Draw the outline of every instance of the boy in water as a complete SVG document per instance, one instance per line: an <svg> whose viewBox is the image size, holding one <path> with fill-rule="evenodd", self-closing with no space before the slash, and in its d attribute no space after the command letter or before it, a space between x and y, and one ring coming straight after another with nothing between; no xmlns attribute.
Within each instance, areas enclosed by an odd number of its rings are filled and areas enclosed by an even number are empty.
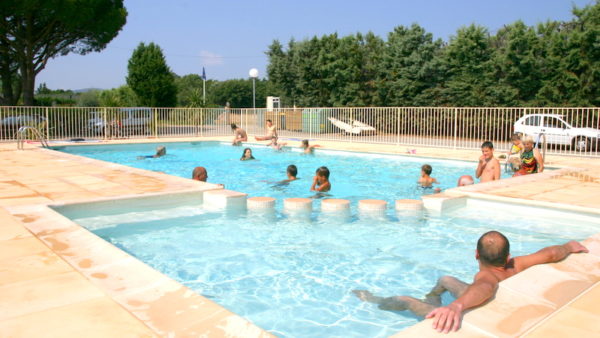
<svg viewBox="0 0 600 338"><path fill-rule="evenodd" d="M422 187L427 188L432 187L433 182L434 183L439 183L436 179L430 176L432 171L432 167L428 164L424 164L421 168L421 176L418 181L418 182L421 186Z"/></svg>
<svg viewBox="0 0 600 338"><path fill-rule="evenodd" d="M314 176L312 185L310 190L313 191L324 192L328 192L331 188L331 184L329 181L329 177L330 173L328 167L322 166L316 170L316 175Z"/></svg>
<svg viewBox="0 0 600 338"><path fill-rule="evenodd" d="M297 173L298 171L296 166L292 164L288 166L286 172L287 178L288 179L283 181L285 182L289 182L293 181L297 179Z"/></svg>
<svg viewBox="0 0 600 338"><path fill-rule="evenodd" d="M309 145L309 143L308 139L306 139L301 141L301 147L304 151L305 154L310 154L314 153L314 148L318 147L322 147L319 145Z"/></svg>
<svg viewBox="0 0 600 338"><path fill-rule="evenodd" d="M500 179L500 165L498 159L495 158L493 152L494 150L492 142L486 141L481 145L482 152L482 156L480 156L478 166L476 170L476 178L479 178L481 183L492 181Z"/></svg>
<svg viewBox="0 0 600 338"><path fill-rule="evenodd" d="M276 136L272 136L271 141L267 146L271 146L273 149L277 150L281 150L282 147L288 144L284 142L278 142L278 137Z"/></svg>

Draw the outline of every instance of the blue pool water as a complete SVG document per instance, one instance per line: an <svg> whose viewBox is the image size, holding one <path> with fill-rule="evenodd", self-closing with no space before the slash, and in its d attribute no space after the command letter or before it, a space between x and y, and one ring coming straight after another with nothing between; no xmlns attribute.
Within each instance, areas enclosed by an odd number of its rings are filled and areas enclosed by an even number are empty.
<svg viewBox="0 0 600 338"><path fill-rule="evenodd" d="M193 201L182 201L175 198L157 198L156 202L137 206L135 201L110 205L105 209L83 205L59 207L58 211L163 273L278 336L285 337L386 337L418 322L418 318L406 312L381 311L377 306L359 301L351 292L355 289L366 289L383 296L406 294L423 298L440 276L450 274L469 282L478 269L474 254L476 241L483 232L493 229L500 230L510 239L512 255L528 254L545 246L566 242L571 239L583 239L597 232L597 218L527 207L471 201L469 206L439 216L424 214L396 214L391 210L384 216L376 218L357 215L338 218L316 212L308 217L291 216L283 213L261 214L249 211L214 212Z"/></svg>
<svg viewBox="0 0 600 338"><path fill-rule="evenodd" d="M317 149L314 155L305 155L296 147L278 151L262 146L251 146L256 161L239 161L244 148L225 145L218 142L198 142L194 143L165 143L168 155L158 158L136 159L140 155L152 155L159 144L142 144L60 147L60 151L149 170L157 171L190 179L194 167L203 166L207 169L209 177L207 182L224 184L227 189L247 193L251 196L271 196L281 200L288 197L309 197L315 195L309 191L316 168L327 165L331 173L330 179L332 186L331 197L349 199L354 203L365 198L386 200L390 203L397 199L413 198L418 199L424 194L431 194L433 189L424 189L417 186L421 166L427 163L433 167L432 177L436 177L440 184L436 186L443 189L455 187L459 177L466 174L474 176L476 163L472 162L438 160L404 156L357 153ZM289 164L295 164L298 168L298 180L286 185L277 185L276 182L286 179L286 169Z"/></svg>
<svg viewBox="0 0 600 338"><path fill-rule="evenodd" d="M155 204L120 203L104 209L88 206L60 207L58 211L158 270L278 336L287 337L386 337L416 323L419 319L406 312L388 312L358 300L351 291L355 289L366 289L383 296L406 294L423 298L440 276L450 274L469 282L478 268L473 254L476 241L483 232L494 229L504 232L511 241L512 255L520 255L572 239L583 239L597 232L597 218L539 209L471 201L468 207L438 215L420 214L397 214L391 209L383 216L376 218L354 214L344 217L334 217L316 212L306 217L290 216L278 210L270 214L257 214L250 211L218 212L205 208L192 200L173 198L158 198ZM281 152L258 146L252 147L257 161L239 162L243 149L214 142L167 144L167 157L138 160L136 156L153 154L157 144L65 147L61 151L189 178L194 166L205 166L209 173L209 182L225 184L226 188L247 193L251 196L270 196L278 198L312 196L309 187L316 168L325 164L331 171L332 197L350 199L354 203L363 198L385 199L389 202L402 198L419 198L425 191L416 185L421 165L427 163L434 167L432 176L439 180L441 189L454 187L460 175L473 174L476 163L317 150L315 156L305 155L293 149ZM273 183L285 178L285 169L291 163L299 167L299 180L282 187Z"/></svg>

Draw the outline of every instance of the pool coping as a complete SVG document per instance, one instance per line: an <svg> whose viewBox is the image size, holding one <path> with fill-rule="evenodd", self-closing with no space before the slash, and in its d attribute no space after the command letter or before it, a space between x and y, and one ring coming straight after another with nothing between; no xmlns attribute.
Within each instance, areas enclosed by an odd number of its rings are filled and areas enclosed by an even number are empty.
<svg viewBox="0 0 600 338"><path fill-rule="evenodd" d="M193 330L209 330L204 332L215 332L206 323L210 320L214 325L214 320L218 319L217 329L224 329L228 332L237 332L236 336L248 336L271 336L268 332L263 331L242 318L223 309L214 308L210 301L206 302L202 299L195 299L195 305L185 301L198 295L180 284L157 272L138 260L120 254L121 250L115 247L109 251L119 262L104 262L102 257L95 257L89 256L90 252L82 252L73 256L69 248L107 247L100 242L111 244L90 233L92 236L85 235L86 230L70 221L61 224L47 221L53 219L57 221L56 213L50 209L49 205L63 205L72 203L65 202L42 205L4 206L12 214L36 214L40 217L33 221L22 224L39 239L71 265L77 271L97 285L103 285L104 291L122 306L152 329L156 334L163 335L169 332L177 332L181 335L185 332L200 333ZM194 306L206 307L213 309L210 314L204 313L193 318L200 318L189 325L177 326L178 331L170 331L155 317L148 315L151 302L161 298L156 295L168 297L164 299L180 298L184 300L183 306L193 313L197 310ZM150 193L139 195L127 195L71 202L89 203L96 201L121 201L130 198L139 198L168 195L175 193L194 193L221 188L211 184L209 187L154 194ZM465 188L449 189L445 194L450 198L461 198L468 197L472 198L489 197L481 192L486 186L491 187L497 186L499 182L492 182ZM136 171L141 170L144 175L150 175L162 179L191 180L171 176L163 174L92 159L72 154L68 154L52 151L56 156L56 153L74 157L79 161L91 162L96 161L101 162L103 166L114 167L124 167ZM158 286L148 286L145 278L142 283L133 276L132 281L140 284L114 284L118 282L126 283L132 267L136 267L152 278L157 278L161 281ZM519 184L523 181L543 178L536 175L519 180L513 179L511 185ZM82 268L80 263L88 259L94 260L105 263L92 266L84 263ZM168 143L168 141L152 139L142 143ZM516 199L504 198L500 196L500 200L505 202L509 200L514 204ZM581 169L566 169L566 172L581 172ZM120 296L115 296L121 287L126 287ZM547 204L541 205L536 206L555 207L555 205ZM530 204L530 200L516 202ZM557 175L549 173L547 179ZM168 140L172 142L186 142L188 141ZM581 212L584 210L575 209L571 211ZM110 267L110 271L102 269ZM98 145L96 144L80 144L84 145ZM200 142L197 138L193 142ZM107 253L102 251L103 257ZM109 271L113 275L106 275ZM174 318L175 322L181 318ZM131 298L133 295L140 298ZM121 265L129 267L124 269ZM159 285L164 287L156 289ZM62 244L67 244L66 249ZM74 144L64 144L70 146Z"/></svg>

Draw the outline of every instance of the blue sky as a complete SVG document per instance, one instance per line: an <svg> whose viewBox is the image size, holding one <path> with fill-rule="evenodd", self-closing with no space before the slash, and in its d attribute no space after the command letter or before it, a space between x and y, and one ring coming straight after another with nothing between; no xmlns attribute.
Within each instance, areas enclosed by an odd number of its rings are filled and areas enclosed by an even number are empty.
<svg viewBox="0 0 600 338"><path fill-rule="evenodd" d="M127 62L136 46L141 42L155 42L162 48L168 64L175 73L182 75L194 73L201 74L204 65L208 79L222 80L248 77L248 70L254 67L259 70L261 78L265 76L267 59L264 53L275 38L286 44L292 37L297 40L336 32L341 36L360 32L365 33L371 31L384 38L398 25L408 26L417 22L435 37L447 41L459 27L474 23L486 27L493 33L504 25L520 19L530 26L548 20L568 20L572 18L571 9L574 4L580 7L595 2L591 0L366 0L258 0L254 1L230 0L203 1L197 0L125 0L125 5L129 13L126 24L116 38L101 52L81 56L72 54L50 60L45 69L37 76L36 85L45 81L50 89L112 88L124 84L127 71Z"/></svg>

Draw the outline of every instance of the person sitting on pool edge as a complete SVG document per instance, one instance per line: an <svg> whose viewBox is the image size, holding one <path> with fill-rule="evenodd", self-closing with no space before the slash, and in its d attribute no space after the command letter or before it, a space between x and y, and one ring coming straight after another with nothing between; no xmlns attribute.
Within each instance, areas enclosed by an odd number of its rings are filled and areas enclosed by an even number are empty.
<svg viewBox="0 0 600 338"><path fill-rule="evenodd" d="M482 305L493 297L497 290L500 282L535 265L558 262L564 259L572 253L587 253L588 249L577 241L570 241L562 245L549 246L529 255L510 258L510 243L503 234L497 231L490 231L483 234L478 240L475 258L479 264L479 271L475 276L472 284L468 284L450 276L444 276L440 278L434 288L426 296L424 301L408 296L378 297L365 290L357 290L353 291L361 300L377 304L381 310L398 311L409 310L418 316L425 316L425 318L433 318L433 328L440 332L448 333L459 329L464 311ZM441 305L441 294L448 291L457 299L446 306Z"/></svg>
<svg viewBox="0 0 600 338"><path fill-rule="evenodd" d="M166 155L166 147L164 146L159 146L156 148L156 152L155 155L139 156L138 155L137 159L152 158L158 158L163 156Z"/></svg>
<svg viewBox="0 0 600 338"><path fill-rule="evenodd" d="M309 140L307 139L301 141L301 147L303 150L305 154L313 154L314 152L314 148L318 147L322 147L319 145L309 145Z"/></svg>
<svg viewBox="0 0 600 338"><path fill-rule="evenodd" d="M330 173L328 168L324 166L320 166L316 171L316 175L314 176L312 185L310 189L311 191L324 192L328 192L331 188L331 184L329 180Z"/></svg>
<svg viewBox="0 0 600 338"><path fill-rule="evenodd" d="M532 136L526 136L523 141L524 149L520 156L521 162L521 169L518 173L524 174L528 174L539 173L543 172L544 168L544 161L542 156L538 149L534 147L534 141Z"/></svg>
<svg viewBox="0 0 600 338"><path fill-rule="evenodd" d="M498 160L494 156L493 152L494 150L492 142L486 141L481 145L482 154L479 159L478 166L476 170L476 178L479 178L481 183L492 181L500 179L500 165Z"/></svg>
<svg viewBox="0 0 600 338"><path fill-rule="evenodd" d="M243 143L241 142L245 142L248 140L246 131L243 129L237 126L235 123L231 123L231 128L234 133L234 138L231 144L235 146L239 146Z"/></svg>
<svg viewBox="0 0 600 338"><path fill-rule="evenodd" d="M273 136L277 137L276 127L275 127L270 119L267 119L266 122L267 131L267 135L263 136L255 136L255 139L258 141L271 140Z"/></svg>
<svg viewBox="0 0 600 338"><path fill-rule="evenodd" d="M249 148L245 148L243 152L242 157L239 159L242 161L251 160L255 160L255 159L252 154L252 150Z"/></svg>

